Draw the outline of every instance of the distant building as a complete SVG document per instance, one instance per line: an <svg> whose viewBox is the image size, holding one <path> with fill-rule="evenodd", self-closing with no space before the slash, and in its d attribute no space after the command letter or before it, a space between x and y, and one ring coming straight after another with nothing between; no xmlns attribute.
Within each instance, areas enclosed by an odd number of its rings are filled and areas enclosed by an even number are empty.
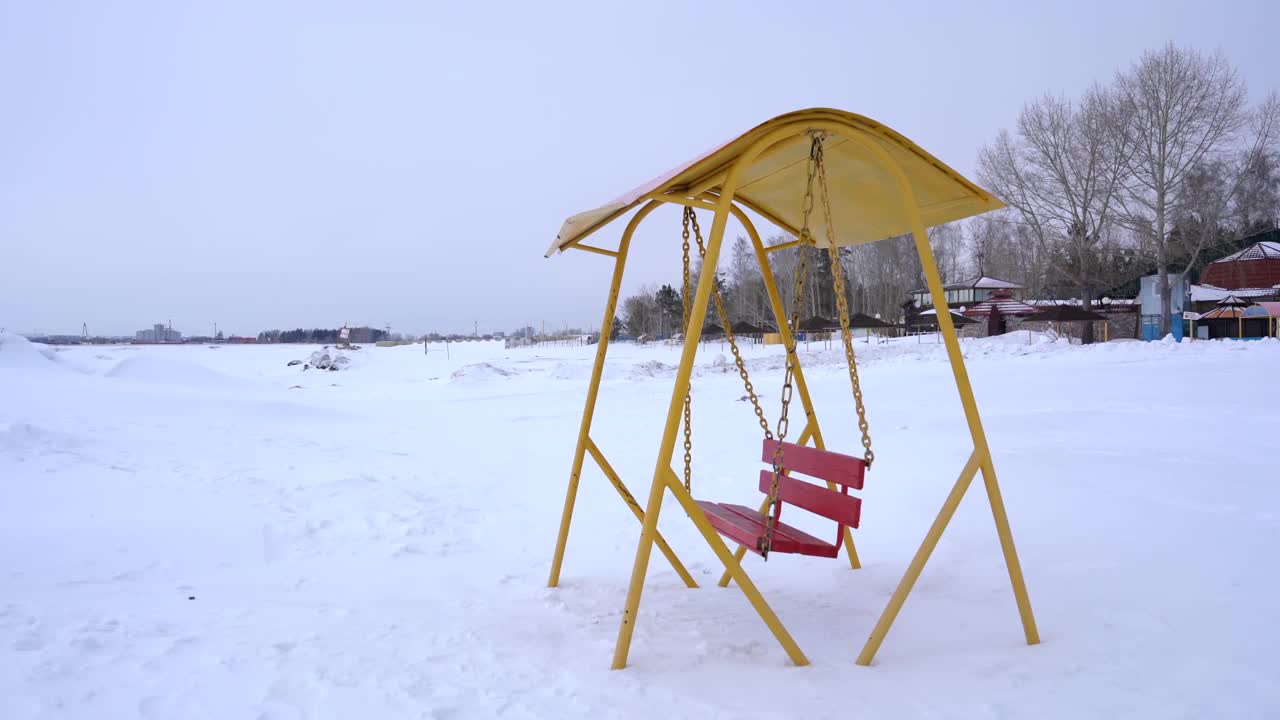
<svg viewBox="0 0 1280 720"><path fill-rule="evenodd" d="M1260 290L1274 290L1280 283L1280 229L1253 236L1261 239L1243 249L1212 262L1205 267L1199 278L1200 284L1233 291L1245 289Z"/></svg>
<svg viewBox="0 0 1280 720"><path fill-rule="evenodd" d="M948 305L952 308L986 301L994 290L1009 290L1009 297L1016 297L1023 286L1012 282L981 275L963 281L945 284L944 289ZM929 290L926 286L910 292L912 300L917 308L928 308L933 306L933 300Z"/></svg>
<svg viewBox="0 0 1280 720"><path fill-rule="evenodd" d="M1172 302L1172 333L1179 341L1184 335L1183 311L1206 315L1203 322L1197 321L1196 331L1199 338L1266 336L1274 333L1274 329L1263 320L1237 322L1245 311L1235 308L1256 305L1264 308L1280 299L1280 230L1273 230L1251 237L1256 241L1243 249L1225 256L1206 265L1200 275L1200 284L1190 284L1183 278L1170 275ZM1159 297L1156 293L1156 276L1142 277L1142 339L1158 339ZM1253 324L1259 325L1254 333Z"/></svg>
<svg viewBox="0 0 1280 720"><path fill-rule="evenodd" d="M137 331L135 335L135 342L148 343L173 342L182 342L182 333L162 324L156 324L150 329Z"/></svg>
<svg viewBox="0 0 1280 720"><path fill-rule="evenodd" d="M1157 340L1161 338L1160 329L1160 322L1162 310L1162 303L1158 288L1158 275L1151 275L1140 278L1140 290L1139 294L1140 310L1141 340ZM1179 342L1184 334L1184 323L1182 315L1185 310L1190 310L1190 284L1183 275L1170 274L1168 278L1171 299L1170 320L1171 333Z"/></svg>
<svg viewBox="0 0 1280 720"><path fill-rule="evenodd" d="M374 329L369 327L358 327L354 328L350 328L348 342L354 344L365 344L374 342L376 338L374 336Z"/></svg>

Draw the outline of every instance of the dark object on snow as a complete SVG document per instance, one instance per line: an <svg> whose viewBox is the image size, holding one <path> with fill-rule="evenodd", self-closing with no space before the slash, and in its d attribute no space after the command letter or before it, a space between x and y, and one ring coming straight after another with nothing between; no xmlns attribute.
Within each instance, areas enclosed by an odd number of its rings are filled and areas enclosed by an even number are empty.
<svg viewBox="0 0 1280 720"><path fill-rule="evenodd" d="M302 360L295 360L288 361L287 366L291 367L301 364L302 364Z"/></svg>
<svg viewBox="0 0 1280 720"><path fill-rule="evenodd" d="M1028 317L1027 320L1038 321L1067 322L1096 321L1105 320L1106 317L1095 312L1085 310L1078 306L1072 305L1056 305L1048 309L1043 310L1038 314Z"/></svg>
<svg viewBox="0 0 1280 720"><path fill-rule="evenodd" d="M824 317L818 316L814 316L801 321L798 326L798 330L804 332L819 332L836 330L840 330L840 325L838 321L834 321Z"/></svg>
<svg viewBox="0 0 1280 720"><path fill-rule="evenodd" d="M864 313L859 312L853 314L850 319L850 327L854 329L878 329L893 328L895 326L878 318L870 316Z"/></svg>

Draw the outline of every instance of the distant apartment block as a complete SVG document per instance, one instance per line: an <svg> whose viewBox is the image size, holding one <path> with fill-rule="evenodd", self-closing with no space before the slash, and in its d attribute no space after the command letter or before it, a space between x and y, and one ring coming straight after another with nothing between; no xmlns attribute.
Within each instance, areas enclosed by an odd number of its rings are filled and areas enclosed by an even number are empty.
<svg viewBox="0 0 1280 720"><path fill-rule="evenodd" d="M162 324L156 324L150 329L136 331L135 342L181 342L182 338L182 333Z"/></svg>

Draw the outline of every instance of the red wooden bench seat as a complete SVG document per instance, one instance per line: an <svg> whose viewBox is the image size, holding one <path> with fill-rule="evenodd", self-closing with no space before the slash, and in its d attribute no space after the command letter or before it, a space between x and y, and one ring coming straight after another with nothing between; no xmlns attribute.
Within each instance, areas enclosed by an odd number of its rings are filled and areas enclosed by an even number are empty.
<svg viewBox="0 0 1280 720"><path fill-rule="evenodd" d="M864 460L828 451L787 443L783 443L784 474L779 476L778 497L782 504L790 504L835 521L837 525L836 541L830 544L781 521L781 505L774 531L771 552L806 555L833 558L838 555L845 527L859 527L861 499L848 495L849 488L862 489L866 466ZM696 501L712 525L720 534L758 554L766 529L767 516L757 510L741 505L708 501ZM772 466L777 441L766 439L762 447L762 460ZM839 485L839 491L805 481L793 476L794 471ZM773 471L769 469L760 471L759 490L768 495L773 481Z"/></svg>
<svg viewBox="0 0 1280 720"><path fill-rule="evenodd" d="M741 505L723 504L706 501L697 501L716 530L726 537L758 553L758 546L766 531L766 516L754 509ZM772 544L772 552L808 555L820 557L837 557L839 550L837 546L819 539L779 520L775 528Z"/></svg>

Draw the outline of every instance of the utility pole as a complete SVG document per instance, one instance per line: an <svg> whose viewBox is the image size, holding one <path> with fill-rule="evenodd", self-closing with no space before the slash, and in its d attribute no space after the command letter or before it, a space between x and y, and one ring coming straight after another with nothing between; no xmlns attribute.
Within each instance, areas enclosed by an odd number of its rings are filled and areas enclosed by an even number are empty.
<svg viewBox="0 0 1280 720"><path fill-rule="evenodd" d="M473 335L474 337L478 337L478 321L472 321L474 322L473 329Z"/></svg>

